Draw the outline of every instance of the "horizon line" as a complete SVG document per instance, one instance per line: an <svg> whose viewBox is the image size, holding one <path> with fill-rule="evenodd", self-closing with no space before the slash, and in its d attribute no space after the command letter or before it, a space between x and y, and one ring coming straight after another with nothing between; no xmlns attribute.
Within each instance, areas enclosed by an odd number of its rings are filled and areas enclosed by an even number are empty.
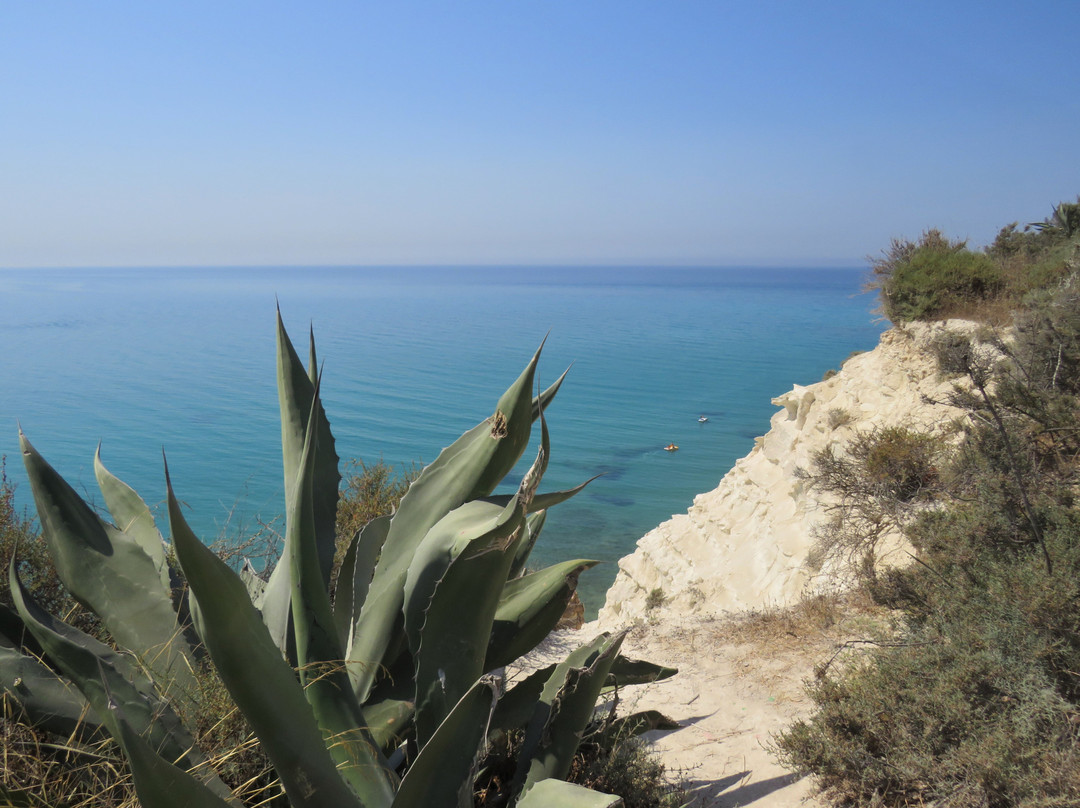
<svg viewBox="0 0 1080 808"><path fill-rule="evenodd" d="M311 270L322 269L450 269L508 269L512 270L543 269L678 270L781 269L816 270L825 269L869 269L868 264L847 260L798 263L773 261L760 263L540 263L531 262L433 263L429 262L411 263L265 263L132 264L76 264L0 265L0 271L121 270L196 270L219 269L238 270L283 269Z"/></svg>

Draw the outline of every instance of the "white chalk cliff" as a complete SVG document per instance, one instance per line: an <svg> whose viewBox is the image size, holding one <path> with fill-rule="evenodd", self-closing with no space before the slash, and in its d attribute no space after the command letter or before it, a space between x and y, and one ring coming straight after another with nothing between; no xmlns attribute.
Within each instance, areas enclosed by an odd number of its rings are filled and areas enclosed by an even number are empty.
<svg viewBox="0 0 1080 808"><path fill-rule="evenodd" d="M858 432L878 426L938 427L957 414L942 402L952 385L939 377L935 362L924 347L943 327L968 331L973 324L953 320L945 324L914 324L884 332L876 349L851 357L837 374L816 384L798 387L772 400L781 409L772 417L769 430L711 492L698 495L687 513L674 516L639 540L635 552L619 561L619 571L600 614L601 625L614 626L659 612L706 615L791 602L823 582L807 565L815 525L827 518L816 495L799 472L809 470L815 453L833 443L839 450Z"/></svg>

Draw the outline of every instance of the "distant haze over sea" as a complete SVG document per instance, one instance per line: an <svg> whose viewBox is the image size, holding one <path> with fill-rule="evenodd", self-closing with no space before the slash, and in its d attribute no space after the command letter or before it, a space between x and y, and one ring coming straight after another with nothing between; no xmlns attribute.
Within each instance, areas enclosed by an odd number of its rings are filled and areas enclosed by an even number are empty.
<svg viewBox="0 0 1080 808"><path fill-rule="evenodd" d="M432 460L461 433L491 413L499 397L547 335L538 381L545 387L572 364L566 383L547 414L552 436L552 462L542 489L565 488L603 472L579 497L551 510L533 562L585 556L607 562L583 576L580 587L591 613L599 606L620 559L646 531L690 506L694 495L711 489L768 427L773 398L797 384L814 383L854 351L871 349L884 326L870 313L874 300L858 293L864 270L846 269L392 267L388 268L255 268L0 270L0 449L22 505L31 501L18 450L17 421L38 450L88 499L99 500L91 460L100 439L104 463L158 509L164 498L162 449L191 524L207 541L249 530L283 512L274 337L275 298L302 357L311 325L324 371L323 396L341 457L401 464Z"/></svg>

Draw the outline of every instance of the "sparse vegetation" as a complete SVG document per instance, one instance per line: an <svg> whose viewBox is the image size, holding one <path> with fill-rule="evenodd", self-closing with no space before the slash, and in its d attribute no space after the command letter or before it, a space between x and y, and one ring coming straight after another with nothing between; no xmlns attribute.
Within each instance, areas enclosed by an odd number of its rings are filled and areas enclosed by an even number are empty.
<svg viewBox="0 0 1080 808"><path fill-rule="evenodd" d="M651 611L662 606L666 600L666 596L664 591L661 587L656 587L650 591L645 600L645 607L646 611Z"/></svg>
<svg viewBox="0 0 1080 808"><path fill-rule="evenodd" d="M1056 208L1054 220L1025 232L1006 227L984 257L997 264L1002 282L996 303L1023 304L1009 333L990 329L976 336L947 335L933 348L943 372L960 380L949 401L964 417L958 443L952 449L917 435L870 435L846 455L822 456L812 475L841 502L833 532L850 547L873 546L875 518L902 532L915 553L914 565L884 571L863 563L865 591L900 615L899 632L889 641L821 670L809 689L816 711L777 738L779 754L788 765L813 774L834 803L857 806L933 805L980 808L1074 806L1080 803L1080 514L1076 497L1080 466L1080 304L1073 273L1078 234L1072 204ZM930 301L936 280L917 290L914 299L896 295L891 272L878 275L885 311L902 318L919 309L899 306L903 300ZM932 237L921 245L893 246L894 270L907 271L912 251L930 249L956 256L967 248ZM947 290L925 316L944 316L980 298L973 285L961 286L959 294ZM981 311L993 320L1002 310L990 305Z"/></svg>
<svg viewBox="0 0 1080 808"><path fill-rule="evenodd" d="M817 530L811 560L818 569L830 563L852 572L867 583L876 577L882 542L895 535L942 489L938 467L941 441L933 435L902 427L891 426L875 428L855 435L842 453L832 444L815 454L809 477L811 485L827 493L831 499L825 506L830 518Z"/></svg>
<svg viewBox="0 0 1080 808"><path fill-rule="evenodd" d="M827 423L830 429L837 429L850 423L853 419L852 414L844 408L834 407L829 410L826 417Z"/></svg>
<svg viewBox="0 0 1080 808"><path fill-rule="evenodd" d="M684 789L671 779L666 768L655 752L637 737L629 736L612 739L600 735L593 740L586 736L572 767L570 779L601 792L621 795L625 808L678 808L686 804L689 796Z"/></svg>

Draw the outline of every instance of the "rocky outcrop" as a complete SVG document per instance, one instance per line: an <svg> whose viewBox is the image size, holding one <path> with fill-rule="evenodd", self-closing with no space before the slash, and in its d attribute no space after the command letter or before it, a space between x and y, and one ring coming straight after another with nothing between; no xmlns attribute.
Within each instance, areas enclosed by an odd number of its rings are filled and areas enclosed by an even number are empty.
<svg viewBox="0 0 1080 808"><path fill-rule="evenodd" d="M618 574L600 613L600 624L612 626L665 612L704 615L789 603L824 582L807 564L815 526L825 518L821 503L801 472L810 469L813 455L833 443L839 449L858 432L877 426L940 427L958 414L942 402L952 385L940 378L925 345L943 328L969 331L975 326L959 320L941 324L915 324L885 332L874 350L851 357L837 374L815 385L799 386L772 400L781 409L771 419L769 430L711 492L697 496L687 513L675 516L640 539L634 553L620 560Z"/></svg>

